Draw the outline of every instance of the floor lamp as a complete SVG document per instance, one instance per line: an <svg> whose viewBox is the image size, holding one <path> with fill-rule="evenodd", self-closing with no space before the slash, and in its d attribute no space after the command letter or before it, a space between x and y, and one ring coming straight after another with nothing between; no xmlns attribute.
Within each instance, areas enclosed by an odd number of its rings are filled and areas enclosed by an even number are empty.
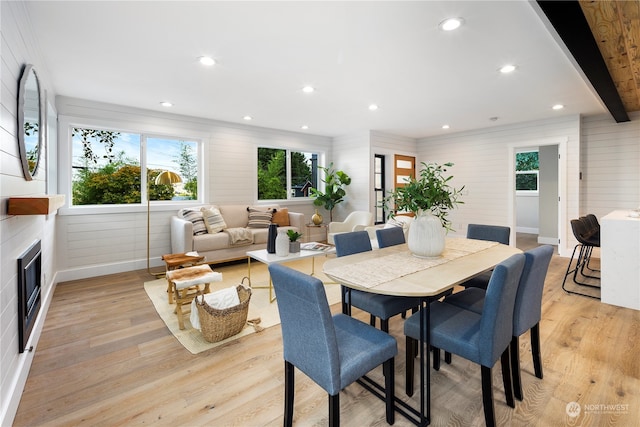
<svg viewBox="0 0 640 427"><path fill-rule="evenodd" d="M148 182L147 189L147 273L157 276L162 276L165 272L159 273L152 273L150 270L150 196L150 189L149 180L146 181ZM171 185L182 182L181 176L174 172L165 170L158 174L158 175L155 179L155 185L166 185L171 184Z"/></svg>

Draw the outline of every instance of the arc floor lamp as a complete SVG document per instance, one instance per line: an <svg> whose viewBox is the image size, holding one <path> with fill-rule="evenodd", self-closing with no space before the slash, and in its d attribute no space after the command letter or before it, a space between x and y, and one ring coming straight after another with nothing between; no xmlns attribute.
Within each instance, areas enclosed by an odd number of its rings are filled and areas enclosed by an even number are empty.
<svg viewBox="0 0 640 427"><path fill-rule="evenodd" d="M154 181L155 185L171 185L182 182L181 176L176 173L171 171L166 170L161 172L160 172ZM150 267L150 196L150 186L148 182L147 189L147 271L148 273L156 276L160 276L164 275L164 272L155 273L151 272Z"/></svg>

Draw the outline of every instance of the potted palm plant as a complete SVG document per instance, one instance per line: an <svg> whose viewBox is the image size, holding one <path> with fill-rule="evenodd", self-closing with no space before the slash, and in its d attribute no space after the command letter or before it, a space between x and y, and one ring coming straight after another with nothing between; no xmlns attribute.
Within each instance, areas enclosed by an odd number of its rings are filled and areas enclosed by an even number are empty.
<svg viewBox="0 0 640 427"><path fill-rule="evenodd" d="M447 217L450 210L463 203L459 199L465 186L457 189L451 186L450 182L453 176L446 176L447 168L452 167L454 163L447 163L440 165L436 163L423 163L418 177L410 177L404 187L400 187L392 191L384 200L385 207L390 208L392 218L398 212L410 212L414 214L415 218L410 227L407 242L410 250L415 256L431 257L440 255L444 249L444 238L446 230L451 230L451 224Z"/></svg>

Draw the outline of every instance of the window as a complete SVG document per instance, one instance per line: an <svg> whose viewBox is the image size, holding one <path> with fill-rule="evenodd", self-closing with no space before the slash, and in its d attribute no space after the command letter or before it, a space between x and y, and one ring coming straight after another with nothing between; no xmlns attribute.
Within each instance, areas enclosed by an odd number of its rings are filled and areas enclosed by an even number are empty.
<svg viewBox="0 0 640 427"><path fill-rule="evenodd" d="M385 156L376 154L374 158L374 189L375 215L374 224L383 224L385 221L386 213L384 207L384 201L385 193L384 189L385 185Z"/></svg>
<svg viewBox="0 0 640 427"><path fill-rule="evenodd" d="M157 137L128 132L88 128L72 127L72 205L139 204L147 200L147 192L151 201L185 200L198 200L198 142L194 141ZM170 171L179 175L183 182L175 184L155 184L156 177L164 171ZM142 186L143 179L147 180L148 185Z"/></svg>
<svg viewBox="0 0 640 427"><path fill-rule="evenodd" d="M525 152L516 153L516 191L538 191L538 176L539 168L538 151L531 151Z"/></svg>
<svg viewBox="0 0 640 427"><path fill-rule="evenodd" d="M309 197L309 189L317 187L317 170L318 154L312 153L292 151L285 149L258 147L258 200L279 200Z"/></svg>

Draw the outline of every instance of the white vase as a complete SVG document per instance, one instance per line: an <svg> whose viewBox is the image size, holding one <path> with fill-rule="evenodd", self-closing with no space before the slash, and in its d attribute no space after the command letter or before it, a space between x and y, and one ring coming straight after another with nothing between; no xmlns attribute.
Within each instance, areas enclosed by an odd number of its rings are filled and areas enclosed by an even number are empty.
<svg viewBox="0 0 640 427"><path fill-rule="evenodd" d="M276 246L275 251L276 255L281 257L285 257L289 255L289 239L287 235L285 230L279 230L276 238L275 245Z"/></svg>
<svg viewBox="0 0 640 427"><path fill-rule="evenodd" d="M445 244L445 230L439 218L435 216L429 211L419 211L416 216L409 229L408 236L408 246L413 255L420 257L437 257L441 255L444 250Z"/></svg>

